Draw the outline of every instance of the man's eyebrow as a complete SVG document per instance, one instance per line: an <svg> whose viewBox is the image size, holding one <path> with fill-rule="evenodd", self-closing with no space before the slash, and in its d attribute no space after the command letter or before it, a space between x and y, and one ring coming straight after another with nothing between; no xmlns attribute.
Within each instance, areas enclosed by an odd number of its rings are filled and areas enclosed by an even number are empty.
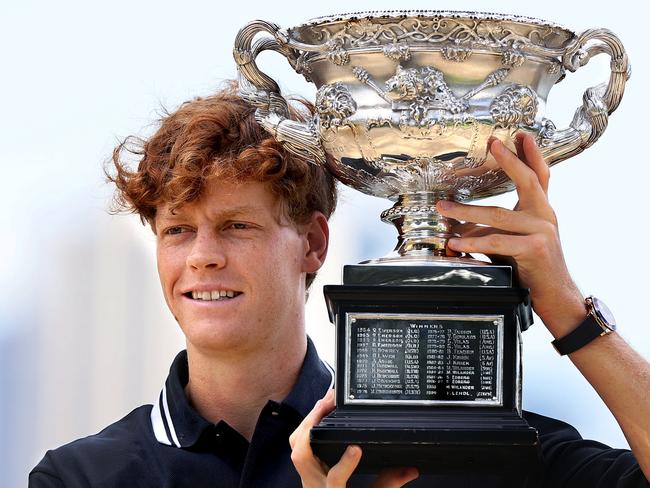
<svg viewBox="0 0 650 488"><path fill-rule="evenodd" d="M260 205L239 205L241 206L232 207L225 209L210 210L210 214L221 219L226 219L236 217L243 215L255 215L264 210L264 207ZM183 208L178 208L173 211L167 210L159 213L160 220L170 221L181 220L185 218L184 212Z"/></svg>
<svg viewBox="0 0 650 488"><path fill-rule="evenodd" d="M223 210L218 210L215 212L217 215L226 217L231 216L235 216L243 214L256 214L260 212L265 207L258 205L240 205L242 206L233 207Z"/></svg>

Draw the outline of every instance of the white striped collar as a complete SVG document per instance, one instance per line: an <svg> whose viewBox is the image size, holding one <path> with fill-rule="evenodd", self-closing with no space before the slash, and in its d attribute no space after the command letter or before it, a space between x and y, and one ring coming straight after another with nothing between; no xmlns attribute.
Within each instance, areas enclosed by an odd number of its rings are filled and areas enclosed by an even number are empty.
<svg viewBox="0 0 650 488"><path fill-rule="evenodd" d="M157 400L154 404L151 413L151 421L154 434L158 442L167 445L172 445L172 441L176 447L180 447L173 423L169 411L169 407L167 402L166 387L164 385ZM161 407L165 414L164 417L161 413Z"/></svg>

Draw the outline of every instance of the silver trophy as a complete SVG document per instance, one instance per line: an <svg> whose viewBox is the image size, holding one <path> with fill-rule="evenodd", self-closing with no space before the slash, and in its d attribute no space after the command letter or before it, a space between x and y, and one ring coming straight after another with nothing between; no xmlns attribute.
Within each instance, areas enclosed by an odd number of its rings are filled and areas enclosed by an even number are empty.
<svg viewBox="0 0 650 488"><path fill-rule="evenodd" d="M312 431L313 450L328 463L336 462L347 443L363 445L365 467L414 464L424 471L433 464L439 469L532 469L538 448L537 435L521 417L521 386L520 333L532 323L527 291L516 288L511 268L483 263L467 256L447 257L446 246L456 222L439 214L434 206L439 199L467 202L510 191L515 187L488 152L488 140L498 138L514 151L513 138L519 131L534 135L549 166L579 153L599 139L622 97L630 69L625 50L616 35L605 29L590 29L578 34L556 24L528 17L488 13L437 11L384 11L322 17L286 30L266 21L253 21L238 32L234 48L242 95L255 106L258 122L290 151L327 168L341 182L367 194L395 200L393 207L383 212L382 219L397 226L398 246L389 255L344 268L343 285L325 287L330 315L337 328L337 410ZM544 113L550 88L600 53L611 57L609 81L587 89L569 127L560 130ZM306 123L290 120L288 106L276 82L257 68L256 57L264 50L279 51L296 71L316 85L316 115Z"/></svg>

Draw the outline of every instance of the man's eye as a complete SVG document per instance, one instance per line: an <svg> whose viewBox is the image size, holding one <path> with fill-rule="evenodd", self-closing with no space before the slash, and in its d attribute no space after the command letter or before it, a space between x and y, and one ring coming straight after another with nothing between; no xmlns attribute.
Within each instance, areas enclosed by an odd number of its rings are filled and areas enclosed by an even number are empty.
<svg viewBox="0 0 650 488"><path fill-rule="evenodd" d="M249 227L249 225L244 223L236 222L232 223L231 223L229 227L236 230L241 230L248 229Z"/></svg>
<svg viewBox="0 0 650 488"><path fill-rule="evenodd" d="M169 235L173 235L180 234L184 232L185 232L185 228L181 226L176 226L166 229L165 234Z"/></svg>

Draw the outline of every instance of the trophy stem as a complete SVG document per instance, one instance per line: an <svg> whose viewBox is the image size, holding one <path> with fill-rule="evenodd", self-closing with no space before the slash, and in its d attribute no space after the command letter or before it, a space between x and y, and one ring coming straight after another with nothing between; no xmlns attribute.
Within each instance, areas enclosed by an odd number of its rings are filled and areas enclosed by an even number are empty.
<svg viewBox="0 0 650 488"><path fill-rule="evenodd" d="M437 201L452 199L449 195L430 192L418 192L400 195L397 201L392 208L388 209L381 214L382 221L393 224L398 232L398 243L395 249L395 254L402 257L412 257L420 259L428 257L442 257L447 256L447 243L450 238L459 237L459 234L453 232L453 226L459 222L454 219L448 218L440 214L435 207Z"/></svg>

